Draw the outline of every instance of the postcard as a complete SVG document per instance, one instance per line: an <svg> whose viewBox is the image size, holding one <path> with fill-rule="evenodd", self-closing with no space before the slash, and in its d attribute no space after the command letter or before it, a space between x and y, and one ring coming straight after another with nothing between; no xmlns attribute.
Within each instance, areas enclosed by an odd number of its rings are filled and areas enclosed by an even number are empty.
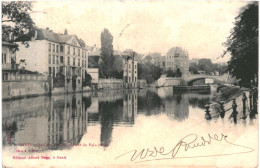
<svg viewBox="0 0 260 168"><path fill-rule="evenodd" d="M119 0L103 1L87 1L2 1L2 78L2 166L6 168L24 168L113 167L258 167L258 20L258 1L172 1L168 0L134 1Z"/></svg>

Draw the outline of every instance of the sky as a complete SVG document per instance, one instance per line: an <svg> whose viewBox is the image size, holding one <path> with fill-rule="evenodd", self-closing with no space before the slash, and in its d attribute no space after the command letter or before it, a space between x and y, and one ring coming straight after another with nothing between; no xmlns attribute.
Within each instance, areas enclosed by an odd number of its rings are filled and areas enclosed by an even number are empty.
<svg viewBox="0 0 260 168"><path fill-rule="evenodd" d="M110 31L113 36L113 40L114 50L118 50L122 51L126 49L132 49L139 53L159 52L164 56L170 48L176 46L184 48L188 51L190 59L195 58L211 58L213 62L224 62L229 60L228 56L221 58L224 49L223 42L225 42L233 27L234 19L239 13L240 9L248 4L248 1L166 1L168 0L156 1L103 1L39 1L33 3L33 11L31 15L34 21L38 27L43 28L48 27L55 32L60 33L64 33L65 27L69 34L75 34L80 38L84 40L86 44L91 46L95 44L99 47L101 46L100 37L102 31L106 28Z"/></svg>

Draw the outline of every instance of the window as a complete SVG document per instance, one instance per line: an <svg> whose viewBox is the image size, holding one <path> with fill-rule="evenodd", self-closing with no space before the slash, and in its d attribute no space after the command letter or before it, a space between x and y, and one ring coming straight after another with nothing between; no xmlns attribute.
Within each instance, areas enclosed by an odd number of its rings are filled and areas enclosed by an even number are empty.
<svg viewBox="0 0 260 168"><path fill-rule="evenodd" d="M179 53L175 53L174 57L179 57Z"/></svg>
<svg viewBox="0 0 260 168"><path fill-rule="evenodd" d="M127 82L131 82L131 77L129 77L129 81Z"/></svg>
<svg viewBox="0 0 260 168"><path fill-rule="evenodd" d="M86 54L86 50L84 56L85 54L85 59L87 57Z"/></svg>
<svg viewBox="0 0 260 168"><path fill-rule="evenodd" d="M51 64L51 55L49 53L49 64Z"/></svg>
<svg viewBox="0 0 260 168"><path fill-rule="evenodd" d="M55 67L53 67L53 78L55 75Z"/></svg>
<svg viewBox="0 0 260 168"><path fill-rule="evenodd" d="M75 55L75 48L73 48L73 55Z"/></svg>
<svg viewBox="0 0 260 168"><path fill-rule="evenodd" d="M78 49L78 56L80 56L80 49Z"/></svg>
<svg viewBox="0 0 260 168"><path fill-rule="evenodd" d="M63 63L63 56L60 56L60 63Z"/></svg>
<svg viewBox="0 0 260 168"><path fill-rule="evenodd" d="M70 54L70 46L68 46L68 54Z"/></svg>
<svg viewBox="0 0 260 168"><path fill-rule="evenodd" d="M60 57L56 56L56 64L59 64L59 58Z"/></svg>
<svg viewBox="0 0 260 168"><path fill-rule="evenodd" d="M84 51L82 51L82 58L84 58Z"/></svg>
<svg viewBox="0 0 260 168"><path fill-rule="evenodd" d="M84 61L82 59L82 67L84 67Z"/></svg>
<svg viewBox="0 0 260 168"><path fill-rule="evenodd" d="M49 43L49 52L51 52L51 43Z"/></svg>
<svg viewBox="0 0 260 168"><path fill-rule="evenodd" d="M80 84L80 80L78 80L78 84Z"/></svg>
<svg viewBox="0 0 260 168"><path fill-rule="evenodd" d="M56 53L59 53L59 47L60 46L56 45Z"/></svg>
<svg viewBox="0 0 260 168"><path fill-rule="evenodd" d="M5 64L6 64L6 53L2 53L2 63Z"/></svg>
<svg viewBox="0 0 260 168"><path fill-rule="evenodd" d="M55 55L53 55L53 64L55 64Z"/></svg>
<svg viewBox="0 0 260 168"><path fill-rule="evenodd" d="M63 46L60 46L60 52L63 52Z"/></svg>
<svg viewBox="0 0 260 168"><path fill-rule="evenodd" d="M78 59L78 66L80 66L80 59Z"/></svg>
<svg viewBox="0 0 260 168"><path fill-rule="evenodd" d="M85 63L85 69L87 65L86 64L86 60Z"/></svg>
<svg viewBox="0 0 260 168"><path fill-rule="evenodd" d="M55 52L55 44L53 44L52 48L53 46L53 52Z"/></svg>
<svg viewBox="0 0 260 168"><path fill-rule="evenodd" d="M75 58L73 58L73 66L75 66Z"/></svg>
<svg viewBox="0 0 260 168"><path fill-rule="evenodd" d="M78 69L78 76L81 77L81 71L82 70Z"/></svg>
<svg viewBox="0 0 260 168"><path fill-rule="evenodd" d="M52 70L50 66L49 68L49 78L51 75L51 70Z"/></svg>
<svg viewBox="0 0 260 168"><path fill-rule="evenodd" d="M70 64L70 57L68 57L68 62L67 60L69 66Z"/></svg>
<svg viewBox="0 0 260 168"><path fill-rule="evenodd" d="M136 76L135 78L135 83L136 81Z"/></svg>
<svg viewBox="0 0 260 168"><path fill-rule="evenodd" d="M71 72L70 68L68 66L67 71L67 76L70 76Z"/></svg>

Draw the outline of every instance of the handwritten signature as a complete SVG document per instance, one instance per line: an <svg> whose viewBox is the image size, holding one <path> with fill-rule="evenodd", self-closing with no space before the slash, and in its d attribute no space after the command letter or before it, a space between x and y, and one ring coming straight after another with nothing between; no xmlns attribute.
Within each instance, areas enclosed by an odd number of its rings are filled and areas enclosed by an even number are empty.
<svg viewBox="0 0 260 168"><path fill-rule="evenodd" d="M202 137L202 135L199 139L197 134L189 134L182 138L171 150L167 150L163 147L153 147L152 149L148 148L144 148L139 151L135 149L122 154L115 158L116 159L123 158L121 157L130 155L130 161L136 163L152 161L159 160L173 159L188 158L209 157L210 157L239 154L245 153L249 153L255 151L252 148L240 145L235 144L227 140L227 135L221 134L220 136L216 134L212 135L208 134L207 138ZM186 151L196 148L202 147L208 145L208 146L213 145L212 143L213 141L217 141L225 143L231 145L248 149L247 151L241 152L237 152L221 154L220 154L193 156L177 157L178 152L179 154L180 149L184 149L184 152L188 152Z"/></svg>

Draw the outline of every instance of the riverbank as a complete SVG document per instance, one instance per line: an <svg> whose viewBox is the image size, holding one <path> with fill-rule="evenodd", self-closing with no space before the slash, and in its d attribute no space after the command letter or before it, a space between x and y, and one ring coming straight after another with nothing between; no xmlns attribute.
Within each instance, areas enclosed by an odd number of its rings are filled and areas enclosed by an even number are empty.
<svg viewBox="0 0 260 168"><path fill-rule="evenodd" d="M223 87L218 87L216 91L212 93L213 95L210 100L210 110L213 117L218 117L218 115L221 111L221 107L219 103L221 100L224 102L224 108L226 111L226 115L231 115L232 111L233 98L234 99L236 99L237 109L240 117L242 114L243 105L242 100L242 94L245 93L247 98L246 106L247 106L246 110L248 114L249 112L249 104L248 100L249 94L249 88L241 88L234 86L227 86Z"/></svg>
<svg viewBox="0 0 260 168"><path fill-rule="evenodd" d="M40 96L53 95L59 95L73 93L89 92L90 91L103 90L103 89L107 90L126 89L139 88L143 88L147 87L147 84L145 80L141 79L140 79L135 82L130 82L126 83L121 79L99 79L98 83L91 84L93 85L91 86L83 86L81 81L76 81L74 80L62 86L60 86L54 85L51 79L41 78L35 78L35 79L31 77L29 78L25 77L27 78L22 78L18 80L7 80L2 82L2 101L13 100Z"/></svg>

